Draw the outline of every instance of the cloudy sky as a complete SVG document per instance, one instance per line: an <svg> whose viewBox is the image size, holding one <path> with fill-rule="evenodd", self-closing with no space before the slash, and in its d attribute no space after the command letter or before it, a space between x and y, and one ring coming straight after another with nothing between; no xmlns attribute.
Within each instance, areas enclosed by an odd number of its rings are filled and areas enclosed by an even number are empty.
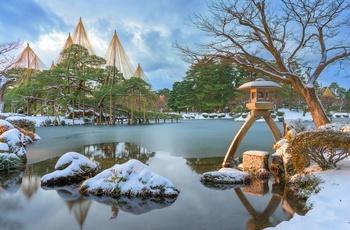
<svg viewBox="0 0 350 230"><path fill-rule="evenodd" d="M155 89L170 88L175 81L181 81L184 76L188 66L176 53L172 45L175 41L181 44L192 45L202 39L201 33L192 27L188 17L194 13L203 13L208 9L205 0L93 0L0 0L0 42L6 42L18 40L23 41L23 49L17 50L16 56L23 50L28 43L41 60L49 67L52 61L56 60L69 34L73 32L81 17L90 41L97 55L104 56L115 30L135 69L139 62L143 70ZM325 87L334 81L346 89L350 88L350 78L339 77L331 78L331 72L325 73L320 79Z"/></svg>
<svg viewBox="0 0 350 230"><path fill-rule="evenodd" d="M172 46L175 41L184 44L190 41L194 42L199 35L189 23L189 16L195 12L201 12L208 9L204 0L134 0L130 1L116 0L22 0L13 0L9 1L1 0L0 13L0 42L19 40L23 42L23 48L15 52L19 54L28 43L40 59L50 68L52 60L56 60L67 38L69 33L73 34L75 28L81 18L91 43L97 55L103 57L111 40L115 30L135 69L139 62L143 70L155 89L167 88L171 89L174 82L182 80L188 67L175 52Z"/></svg>

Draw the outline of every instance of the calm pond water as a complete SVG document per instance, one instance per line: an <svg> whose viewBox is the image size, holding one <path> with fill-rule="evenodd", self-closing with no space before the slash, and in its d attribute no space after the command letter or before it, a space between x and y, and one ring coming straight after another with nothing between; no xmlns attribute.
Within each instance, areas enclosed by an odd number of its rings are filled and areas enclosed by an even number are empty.
<svg viewBox="0 0 350 230"><path fill-rule="evenodd" d="M37 128L37 133L42 139L27 146L28 160L27 168L23 172L1 175L0 184L0 229L27 229L32 230L51 229L82 229L87 230L106 229L262 229L290 219L295 211L294 206L283 199L284 193L283 186L273 183L273 178L265 183L255 182L253 186L241 188L217 189L206 186L199 181L200 175L204 172L218 170L229 146L236 133L244 123L230 120L184 120L177 123L166 123L146 125L87 126L45 127ZM131 158L138 159L150 166L152 170L170 180L181 192L176 200L169 201L139 200L135 199L105 200L81 197L74 187L50 189L40 187L40 177L54 170L54 166L60 156L69 151L77 151L100 163L104 169L118 163L122 163ZM244 139L235 157L241 156L245 150L266 150L272 152L273 139L265 122L256 122ZM282 123L277 123L282 132Z"/></svg>

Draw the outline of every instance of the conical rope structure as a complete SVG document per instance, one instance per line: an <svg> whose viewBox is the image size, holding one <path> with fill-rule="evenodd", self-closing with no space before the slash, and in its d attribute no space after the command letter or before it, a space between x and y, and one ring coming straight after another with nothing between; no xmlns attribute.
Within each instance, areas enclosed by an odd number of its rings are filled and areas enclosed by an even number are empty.
<svg viewBox="0 0 350 230"><path fill-rule="evenodd" d="M109 46L104 57L107 60L106 65L115 67L122 73L124 78L126 79L130 79L134 75L135 69L125 51L117 35L116 30L112 38Z"/></svg>
<svg viewBox="0 0 350 230"><path fill-rule="evenodd" d="M80 45L84 47L88 50L89 54L95 54L95 52L91 44L86 32L81 18L80 18L79 22L74 31L72 36L72 40L74 44L76 44Z"/></svg>
<svg viewBox="0 0 350 230"><path fill-rule="evenodd" d="M63 58L61 54L64 50L68 48L72 45L73 45L73 40L70 33L69 33L68 37L60 53L60 54L57 59L56 63L60 63L61 62Z"/></svg>
<svg viewBox="0 0 350 230"><path fill-rule="evenodd" d="M19 84L24 83L29 81L31 76L42 70L47 69L46 65L44 64L31 48L28 43L26 47L19 56L14 64L14 69L21 68L26 69L26 70L19 80Z"/></svg>

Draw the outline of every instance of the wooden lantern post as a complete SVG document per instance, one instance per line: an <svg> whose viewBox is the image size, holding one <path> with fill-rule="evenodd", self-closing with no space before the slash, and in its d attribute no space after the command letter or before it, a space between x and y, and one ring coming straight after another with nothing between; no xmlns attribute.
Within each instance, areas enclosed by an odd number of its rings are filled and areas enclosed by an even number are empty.
<svg viewBox="0 0 350 230"><path fill-rule="evenodd" d="M222 167L231 167L233 162L234 156L241 142L248 131L254 122L261 117L266 121L271 131L275 141L276 142L281 139L282 135L279 129L272 118L270 116L269 109L272 109L274 105L273 103L269 101L269 90L281 88L281 86L276 83L271 81L267 81L261 78L260 78L255 81L249 82L244 84L238 88L240 90L250 92L250 102L246 104L246 107L251 110L250 116L241 128L236 135L229 148L226 154L225 158L223 162Z"/></svg>

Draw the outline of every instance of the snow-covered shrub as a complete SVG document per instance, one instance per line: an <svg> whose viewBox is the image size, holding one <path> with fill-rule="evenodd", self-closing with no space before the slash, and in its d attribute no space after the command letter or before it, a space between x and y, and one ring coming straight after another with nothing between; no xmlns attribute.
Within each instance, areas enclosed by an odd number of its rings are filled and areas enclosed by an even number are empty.
<svg viewBox="0 0 350 230"><path fill-rule="evenodd" d="M305 175L298 175L293 177L288 183L288 190L293 192L294 196L294 197L298 198L299 203L301 200L304 204L304 211L308 211L311 207L306 204L307 201L311 194L316 193L318 193L321 189L319 185L324 182L321 178L316 176L312 174L309 174Z"/></svg>
<svg viewBox="0 0 350 230"><path fill-rule="evenodd" d="M0 120L0 135L5 132L14 128L14 126L9 122L5 120Z"/></svg>
<svg viewBox="0 0 350 230"><path fill-rule="evenodd" d="M54 119L53 124L54 126L58 126L59 123L57 119Z"/></svg>
<svg viewBox="0 0 350 230"><path fill-rule="evenodd" d="M26 143L29 143L33 141L29 138L31 137L26 136L17 129L12 129L8 131L7 131L0 135L0 142L4 144L0 144L3 146L7 145L7 149L6 151L6 147L1 147L4 153L8 153L9 154L13 153L16 154L21 160L24 164L27 160L26 155L26 151L24 147Z"/></svg>
<svg viewBox="0 0 350 230"><path fill-rule="evenodd" d="M289 119L285 121L285 139L289 140L297 134L301 132L310 130L313 129L309 126L307 126L305 125L303 120L301 119Z"/></svg>
<svg viewBox="0 0 350 230"><path fill-rule="evenodd" d="M32 131L34 133L36 129L36 122L22 117L21 118L17 117L10 117L5 120L16 126L14 127L16 128L20 128L28 131Z"/></svg>
<svg viewBox="0 0 350 230"><path fill-rule="evenodd" d="M300 133L293 138L291 140L287 149L287 151L291 156L291 161L293 165L297 172L303 172L304 168L308 166L311 160L315 162L324 170L332 168L335 168L337 163L342 160L350 156L350 132L341 132L330 130L316 130L314 131L307 131Z"/></svg>
<svg viewBox="0 0 350 230"><path fill-rule="evenodd" d="M320 127L319 129L322 130L330 130L342 132L350 132L350 123L346 122L336 122L334 123L327 124L325 125Z"/></svg>
<svg viewBox="0 0 350 230"><path fill-rule="evenodd" d="M44 122L45 127L46 126L50 126L52 123L51 119L47 118Z"/></svg>
<svg viewBox="0 0 350 230"><path fill-rule="evenodd" d="M21 159L15 154L11 153L12 154L4 153L0 153L0 171L7 171L16 169L23 168L23 163Z"/></svg>

